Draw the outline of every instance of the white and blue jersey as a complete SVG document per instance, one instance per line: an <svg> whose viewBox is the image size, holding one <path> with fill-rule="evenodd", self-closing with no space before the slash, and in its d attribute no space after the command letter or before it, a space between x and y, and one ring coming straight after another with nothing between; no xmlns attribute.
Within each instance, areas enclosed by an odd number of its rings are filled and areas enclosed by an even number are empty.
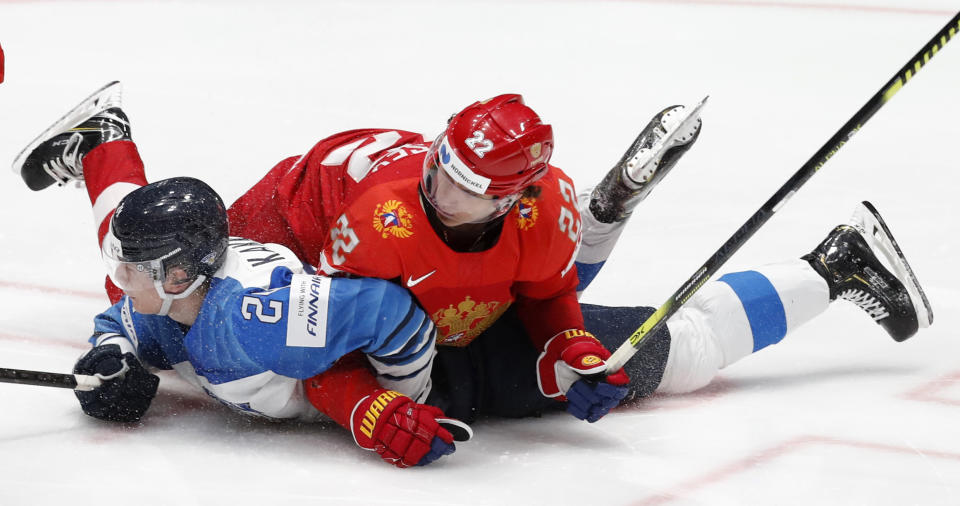
<svg viewBox="0 0 960 506"><path fill-rule="evenodd" d="M137 355L146 366L174 370L218 400L242 412L274 418L314 419L319 413L304 396L302 381L325 371L341 357L357 349L366 354L382 386L404 393L421 403L430 391L430 371L435 352L435 330L431 321L404 288L380 279L328 278L305 273L299 260L286 247L231 237L226 262L212 278L196 322L189 329L168 317L136 313L128 296L95 318L95 335L89 340L93 345L114 344Z"/></svg>

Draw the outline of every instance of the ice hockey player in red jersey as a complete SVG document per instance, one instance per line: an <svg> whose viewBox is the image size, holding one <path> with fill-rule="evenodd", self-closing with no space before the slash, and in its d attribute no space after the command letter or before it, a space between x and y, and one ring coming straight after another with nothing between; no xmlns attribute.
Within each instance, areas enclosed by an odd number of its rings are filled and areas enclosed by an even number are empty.
<svg viewBox="0 0 960 506"><path fill-rule="evenodd" d="M328 275L347 274L396 280L411 291L437 326L439 347L466 347L510 310L522 323L528 341L549 356L550 367L543 367L539 379L544 396L562 397L572 385L557 380L552 364L559 360L583 378L603 370L608 351L586 331L577 298L578 277L574 266L582 228L575 186L561 170L548 164L554 145L552 129L517 95L508 94L472 104L451 117L444 132L428 143L420 134L399 130L369 129L344 132L319 141L306 155L285 159L230 207L231 223L241 235L287 245ZM613 406L624 395L627 376L623 371L580 386L600 396L596 403ZM610 408L584 407L595 415Z"/></svg>
<svg viewBox="0 0 960 506"><path fill-rule="evenodd" d="M445 132L432 142L425 142L421 135L399 130L353 130L323 139L302 157L286 159L230 207L231 220L240 232L257 237L270 237L295 246L294 251L329 274L343 273L397 280L414 293L439 329L438 343L450 346L467 346L515 302L533 340L540 345L565 330L583 330L575 292L577 279L573 264L581 227L573 184L563 172L547 164L553 147L552 130L516 95L505 95L471 105L452 118Z"/></svg>

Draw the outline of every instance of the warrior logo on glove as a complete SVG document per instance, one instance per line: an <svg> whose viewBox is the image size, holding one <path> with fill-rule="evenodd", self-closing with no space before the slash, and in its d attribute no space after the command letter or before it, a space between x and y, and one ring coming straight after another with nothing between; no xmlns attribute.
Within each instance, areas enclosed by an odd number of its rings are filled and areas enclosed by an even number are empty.
<svg viewBox="0 0 960 506"><path fill-rule="evenodd" d="M360 423L360 431L369 438L373 438L373 431L379 417L386 406L390 401L402 395L395 391L389 390L382 393L373 399L366 411Z"/></svg>
<svg viewBox="0 0 960 506"><path fill-rule="evenodd" d="M605 377L606 361L612 354L590 333L583 329L571 329L556 335L547 342L537 362L537 374L538 384L544 396L567 402L567 411L576 417L591 422L599 420L622 400L628 392L629 378L623 368Z"/></svg>
<svg viewBox="0 0 960 506"><path fill-rule="evenodd" d="M383 460L400 468L426 465L443 456L452 454L455 450L454 437L441 423L449 423L455 428L462 427L466 434L471 434L468 426L462 422L446 417L440 408L416 403L410 398L395 391L378 389L358 402L353 411L351 428L356 442L360 447L378 453Z"/></svg>
<svg viewBox="0 0 960 506"><path fill-rule="evenodd" d="M586 355L581 360L581 364L585 367L591 367L599 364L603 361L599 356L595 355Z"/></svg>

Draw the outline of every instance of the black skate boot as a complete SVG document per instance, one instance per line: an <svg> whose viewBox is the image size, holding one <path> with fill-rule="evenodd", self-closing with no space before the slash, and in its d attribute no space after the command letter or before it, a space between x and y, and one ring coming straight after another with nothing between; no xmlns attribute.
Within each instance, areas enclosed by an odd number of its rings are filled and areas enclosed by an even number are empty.
<svg viewBox="0 0 960 506"><path fill-rule="evenodd" d="M919 328L926 328L932 323L933 315L928 301L913 272L887 226L873 206L865 201L857 209L849 224L837 226L813 252L802 257L827 281L831 301L840 298L853 302L863 309L897 341L903 341L915 334Z"/></svg>
<svg viewBox="0 0 960 506"><path fill-rule="evenodd" d="M55 183L61 186L70 181L83 181L82 158L100 144L116 140L131 140L130 125L126 116L120 108L121 88L120 83L115 81L105 86L83 101L45 131L27 146L16 158L12 169L21 176L31 190L39 191Z"/></svg>
<svg viewBox="0 0 960 506"><path fill-rule="evenodd" d="M700 112L707 99L705 98L692 109L679 105L669 107L656 115L639 135L617 164L591 192L589 208L594 217L601 223L612 223L622 221L630 215L638 203L642 201L698 138L701 127Z"/></svg>

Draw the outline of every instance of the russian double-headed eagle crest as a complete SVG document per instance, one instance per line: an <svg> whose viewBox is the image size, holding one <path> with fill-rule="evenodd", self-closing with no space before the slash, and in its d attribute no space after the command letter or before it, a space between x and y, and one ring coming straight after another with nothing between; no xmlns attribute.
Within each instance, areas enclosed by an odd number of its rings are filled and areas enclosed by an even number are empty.
<svg viewBox="0 0 960 506"><path fill-rule="evenodd" d="M386 238L389 234L399 238L406 238L413 235L413 222L412 215L405 207L403 203L397 200L387 200L389 201L377 205L374 212L373 225L376 231L380 233L382 238Z"/></svg>
<svg viewBox="0 0 960 506"><path fill-rule="evenodd" d="M510 305L510 303L502 304L498 301L486 302L476 302L469 295L455 307L451 305L444 309L440 309L433 314L432 318L441 336L438 340L438 345L465 346L497 320Z"/></svg>

